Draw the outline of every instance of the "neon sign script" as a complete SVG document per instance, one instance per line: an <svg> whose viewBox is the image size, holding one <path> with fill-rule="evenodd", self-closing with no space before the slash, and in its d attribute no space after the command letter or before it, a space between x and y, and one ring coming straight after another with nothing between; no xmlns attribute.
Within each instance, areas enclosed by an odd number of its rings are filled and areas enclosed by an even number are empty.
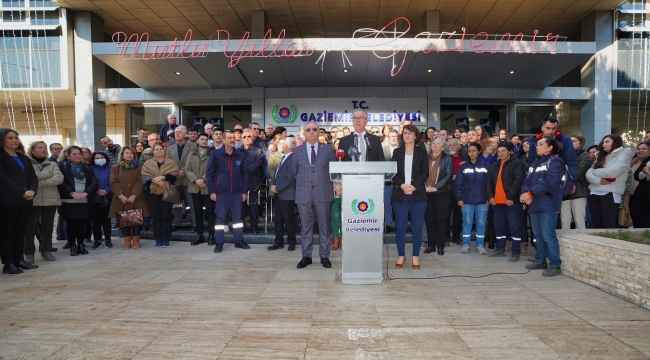
<svg viewBox="0 0 650 360"><path fill-rule="evenodd" d="M566 39L558 34L539 35L537 30L531 35L504 33L506 34L489 34L485 31L474 34L467 34L464 27L462 33L452 32L442 32L438 33L424 32L418 33L412 38L404 38L411 28L410 21L403 16L393 20L380 29L364 28L354 31L352 39L294 39L290 41L285 39L286 32L283 28L275 39L270 28L261 39L250 39L250 32L245 32L240 40L232 40L228 30L216 30L208 41L193 41L191 28L181 42L177 37L171 42L155 42L151 45L149 33L127 35L123 32L114 33L112 39L119 49L119 59L142 60L171 59L186 59L206 57L208 52L221 52L229 59L228 68L236 67L244 58L287 58L304 56L311 57L317 50L321 54L316 62L325 61L325 56L328 51L340 51L345 68L345 60L352 65L344 52L370 50L378 59L392 59L391 76L397 76L403 68L408 52L428 54L432 52L472 52L478 54L490 54L515 52L519 54L557 53L557 41ZM403 27L407 30L397 30Z"/></svg>

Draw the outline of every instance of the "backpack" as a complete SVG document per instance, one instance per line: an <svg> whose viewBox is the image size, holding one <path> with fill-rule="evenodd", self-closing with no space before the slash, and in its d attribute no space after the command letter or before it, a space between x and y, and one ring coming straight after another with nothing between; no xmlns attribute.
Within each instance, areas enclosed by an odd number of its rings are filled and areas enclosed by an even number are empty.
<svg viewBox="0 0 650 360"><path fill-rule="evenodd" d="M562 199L565 200L567 199L576 192L576 179L572 175L569 170L567 165L562 161L565 169L565 173L562 178L560 185L561 190L562 188ZM550 164L554 159L552 156L545 164L548 170L550 168ZM557 159L561 161L558 157Z"/></svg>

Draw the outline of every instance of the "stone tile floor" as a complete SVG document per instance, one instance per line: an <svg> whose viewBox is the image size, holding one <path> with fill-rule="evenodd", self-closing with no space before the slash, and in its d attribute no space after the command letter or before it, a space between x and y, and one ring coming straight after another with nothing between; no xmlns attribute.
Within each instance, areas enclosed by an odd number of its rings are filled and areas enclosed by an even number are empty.
<svg viewBox="0 0 650 360"><path fill-rule="evenodd" d="M403 269L395 270L396 249L390 244L389 272L397 279L383 285L355 286L335 284L336 273L341 267L341 251L332 251L333 269L323 269L318 262L299 271L300 252L266 251L266 245L253 245L251 250L236 249L227 243L222 254L213 254L212 247L173 242L169 249L153 248L154 241L144 240L142 249L124 251L119 248L94 250L90 255L72 257L59 250L56 262L44 262L36 255L39 268L16 276L0 275L0 359L329 359L430 359L434 358L565 359L650 359L650 312L565 276L545 279L538 270L524 275L496 275L480 278L414 279L453 275L478 276L495 272L524 273L525 255L519 263L508 263L506 258L490 259L473 251L468 255L459 254L460 247L452 244L444 256L420 254L422 270L412 270L408 259Z"/></svg>

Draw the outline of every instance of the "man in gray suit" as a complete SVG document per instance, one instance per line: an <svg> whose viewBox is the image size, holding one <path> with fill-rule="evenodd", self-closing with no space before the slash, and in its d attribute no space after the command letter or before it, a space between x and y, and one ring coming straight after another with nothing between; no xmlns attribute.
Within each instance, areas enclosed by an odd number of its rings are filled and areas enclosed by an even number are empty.
<svg viewBox="0 0 650 360"><path fill-rule="evenodd" d="M295 196L296 191L295 180L293 176L293 150L296 146L296 142L295 138L289 138L280 141L280 148L283 155L271 184L270 190L275 194L274 201L276 213L274 220L275 236L274 244L266 249L273 250L284 248L283 244L284 232L286 227L287 233L288 251L294 251L296 242L294 216Z"/></svg>
<svg viewBox="0 0 650 360"><path fill-rule="evenodd" d="M180 170L175 184L180 193L184 198L185 204L190 207L190 212L193 212L193 206L191 194L187 192L189 182L183 170L186 166L187 160L190 154L197 149L197 145L187 142L187 129L184 125L180 125L175 128L175 136L176 142L168 147L166 153L168 157L176 162ZM172 231L182 227L182 215L185 209L181 208L174 208L173 212L174 216L174 226L172 227ZM194 227L196 224L196 219L192 215L192 223Z"/></svg>
<svg viewBox="0 0 650 360"><path fill-rule="evenodd" d="M295 201L298 207L301 220L302 259L296 268L303 268L312 263L312 242L314 219L315 217L317 222L319 231L319 251L322 267L331 268L329 255L332 244L330 222L330 216L331 206L334 199L334 193L329 172L329 163L335 160L335 152L332 146L324 144L318 142L319 130L318 123L309 121L304 126L304 135L306 139L304 144L295 148L293 156L293 175L296 181L296 192Z"/></svg>

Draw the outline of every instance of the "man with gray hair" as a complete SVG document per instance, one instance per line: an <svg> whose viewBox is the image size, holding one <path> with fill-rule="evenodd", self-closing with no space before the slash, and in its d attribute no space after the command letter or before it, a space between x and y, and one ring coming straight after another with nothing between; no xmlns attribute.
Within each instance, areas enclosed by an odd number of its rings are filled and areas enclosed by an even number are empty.
<svg viewBox="0 0 650 360"><path fill-rule="evenodd" d="M182 225L182 214L189 207L190 212L193 213L193 204L191 195L188 191L188 186L189 182L184 172L189 155L197 149L197 145L187 141L187 128L183 125L178 125L174 131L176 142L168 147L166 153L169 158L175 161L179 168L178 176L175 184L184 201L185 207L183 208L174 208L174 224L172 228L172 232L183 226ZM194 216L192 216L192 224L196 226L196 220Z"/></svg>
<svg viewBox="0 0 650 360"><path fill-rule="evenodd" d="M295 251L296 240L294 214L296 185L293 175L293 150L296 146L296 142L295 138L291 137L280 142L283 154L280 162L275 172L270 188L271 192L275 194L274 199L276 214L274 219L275 237L274 242L272 246L267 247L268 250L275 250L284 248L284 230L286 229L287 233L288 251Z"/></svg>
<svg viewBox="0 0 650 360"><path fill-rule="evenodd" d="M254 146L262 150L262 152L266 152L267 148L267 142L259 136L261 130L260 125L256 122L252 122L249 127L251 135L252 135L252 146Z"/></svg>
<svg viewBox="0 0 650 360"><path fill-rule="evenodd" d="M169 114L167 117L167 124L162 125L159 132L160 139L161 139L163 143L168 141L167 140L168 136L168 131L173 130L175 130L178 125L177 124L177 118L175 114Z"/></svg>

